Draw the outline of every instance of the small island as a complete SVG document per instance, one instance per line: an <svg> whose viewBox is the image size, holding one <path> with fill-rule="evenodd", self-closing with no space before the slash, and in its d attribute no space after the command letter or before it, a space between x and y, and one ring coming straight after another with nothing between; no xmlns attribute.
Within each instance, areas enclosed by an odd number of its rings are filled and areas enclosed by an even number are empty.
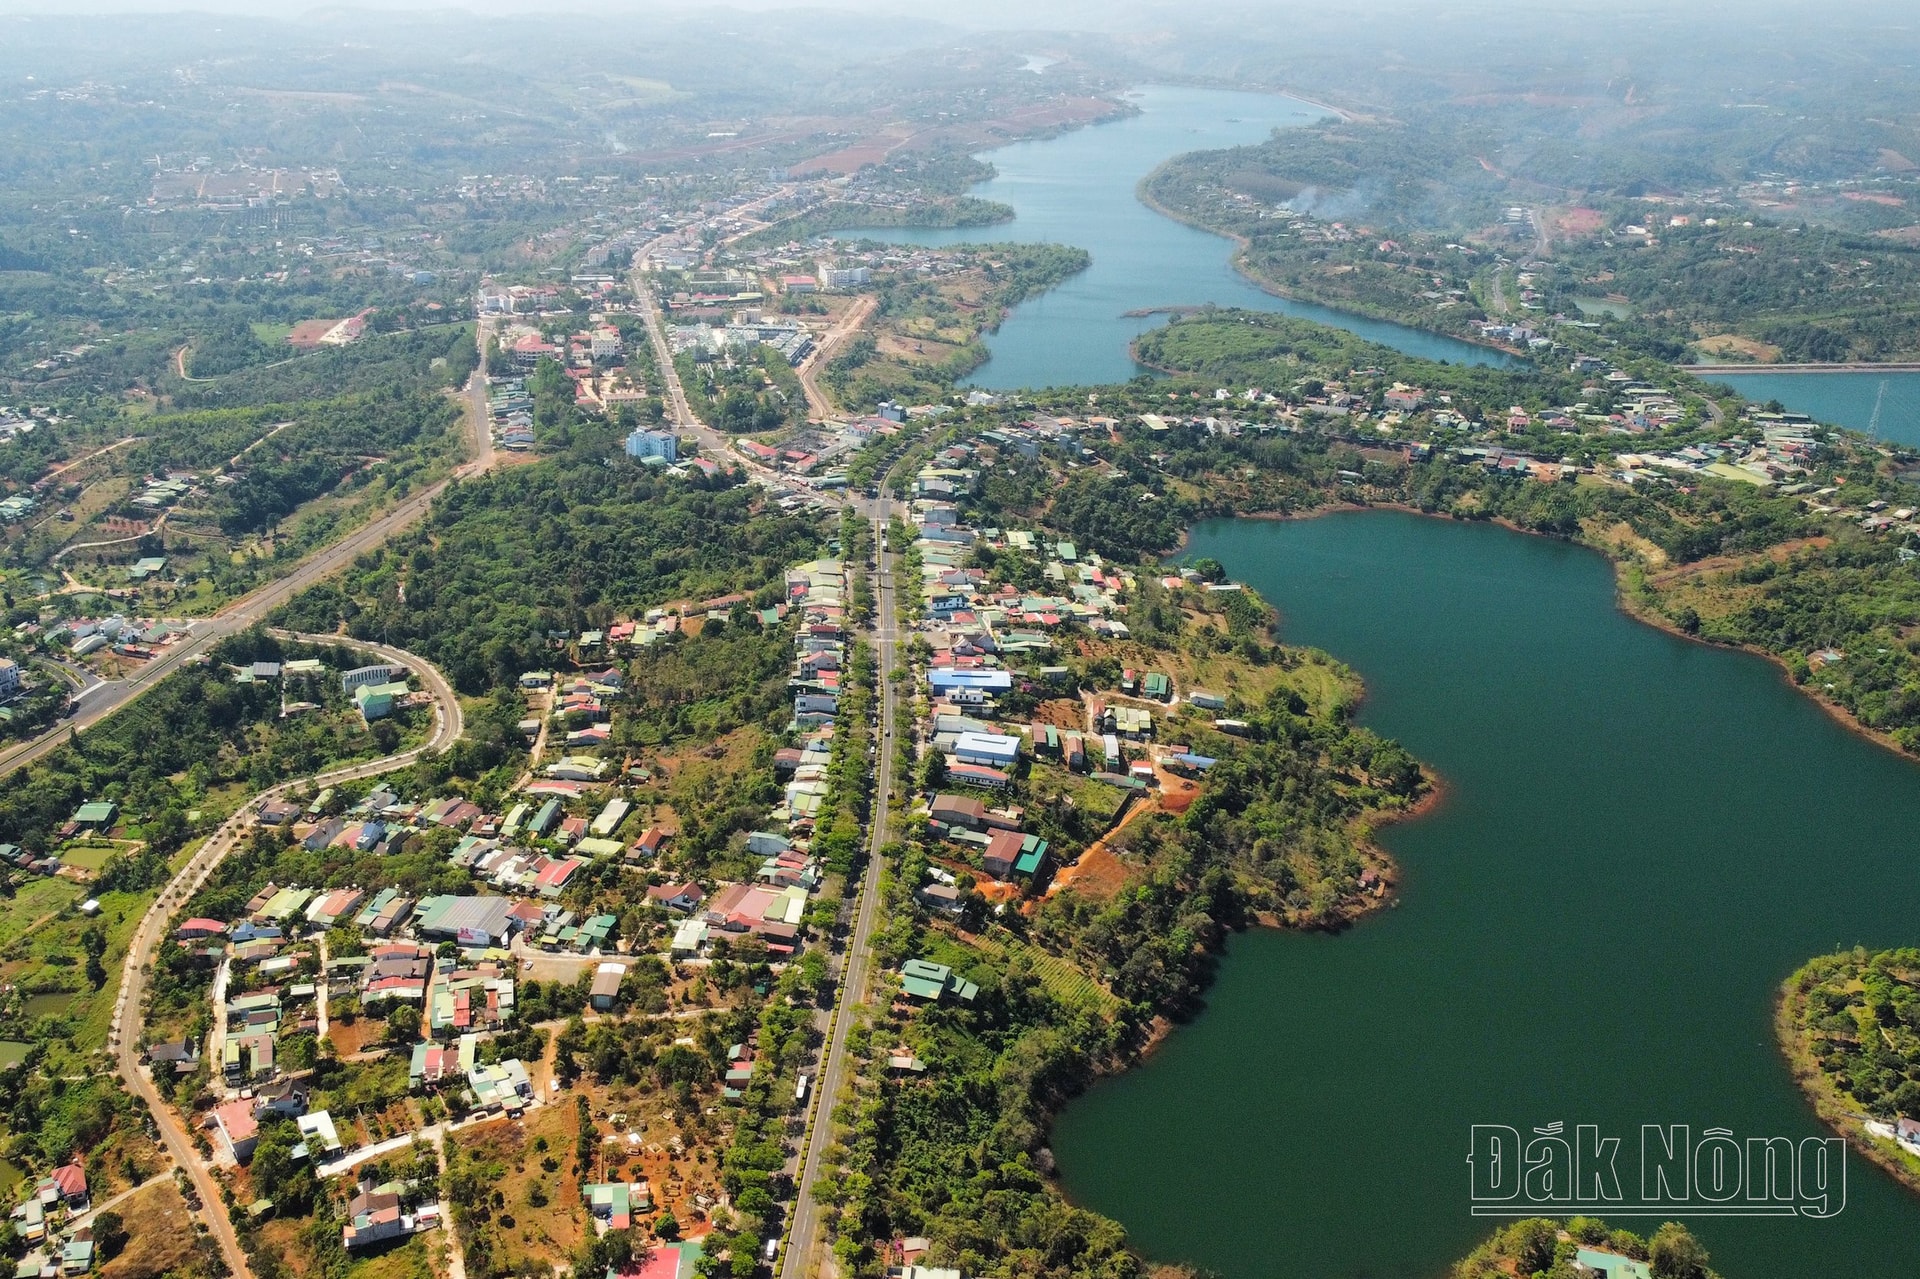
<svg viewBox="0 0 1920 1279"><path fill-rule="evenodd" d="M1873 951L1858 947L1810 960L1784 982L1776 1019L1777 1036L1797 1081L1821 1119L1843 1135L1866 1156L1912 1189L1920 1190L1920 1032L1920 948Z"/></svg>

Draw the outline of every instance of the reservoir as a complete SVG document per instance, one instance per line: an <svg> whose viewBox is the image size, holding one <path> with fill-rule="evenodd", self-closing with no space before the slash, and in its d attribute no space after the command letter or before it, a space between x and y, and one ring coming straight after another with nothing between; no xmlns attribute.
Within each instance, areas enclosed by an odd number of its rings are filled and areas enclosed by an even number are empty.
<svg viewBox="0 0 1920 1279"><path fill-rule="evenodd" d="M1819 422L1867 431L1873 420L1876 404L1879 408L1878 438L1920 448L1920 372L1838 371L1834 372L1713 374L1709 380L1726 383L1747 398L1761 404L1777 399L1786 410L1808 414Z"/></svg>
<svg viewBox="0 0 1920 1279"><path fill-rule="evenodd" d="M1233 938L1205 1011L1136 1069L1101 1083L1059 1117L1053 1142L1068 1195L1121 1221L1148 1257L1198 1265L1229 1279L1439 1276L1497 1223L1469 1215L1468 1126L1596 1123L1636 1152L1640 1124L1724 1126L1739 1136L1830 1136L1804 1104L1773 1044L1769 1015L1776 985L1807 957L1845 945L1913 945L1919 888L1920 768L1840 728L1761 659L1680 641L1618 612L1610 567L1597 553L1491 526L1368 511L1294 522L1220 521L1195 528L1190 553L1215 558L1280 608L1285 639L1326 649L1365 677L1364 723L1401 741L1446 780L1438 810L1381 834L1402 868L1400 903L1336 937L1257 931ZM1920 1200L1850 1153L1846 1208L1835 1218L1688 1218L1722 1273L1747 1279L1905 1279L1920 1272ZM1614 1220L1645 1234L1660 1218Z"/></svg>
<svg viewBox="0 0 1920 1279"><path fill-rule="evenodd" d="M1090 269L1015 308L998 331L986 338L991 357L965 383L989 389L1124 382L1144 370L1130 359L1129 344L1139 333L1164 322L1165 316L1127 316L1128 311L1205 303L1280 312L1334 325L1416 356L1482 364L1508 363L1501 352L1420 330L1275 296L1253 285L1231 267L1232 242L1156 214L1137 199L1135 187L1157 165L1179 153L1260 143L1276 128L1300 126L1328 114L1319 107L1276 95L1153 86L1128 96L1138 114L1042 140L1017 143L986 154L998 173L969 193L1013 206L1017 218L998 226L926 230L892 228L860 233L895 242L929 245L995 241L1063 243L1088 250Z"/></svg>

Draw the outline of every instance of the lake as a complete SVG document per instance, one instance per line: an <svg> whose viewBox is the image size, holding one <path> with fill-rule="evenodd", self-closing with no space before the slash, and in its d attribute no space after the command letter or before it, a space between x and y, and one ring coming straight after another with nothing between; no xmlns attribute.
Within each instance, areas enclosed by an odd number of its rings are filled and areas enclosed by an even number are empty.
<svg viewBox="0 0 1920 1279"><path fill-rule="evenodd" d="M1232 242L1159 215L1139 202L1134 188L1157 165L1179 153L1260 143L1276 128L1294 127L1326 117L1323 108L1276 95L1152 86L1129 96L1139 113L1042 140L1022 142L985 153L998 172L969 193L1010 205L1018 214L1013 221L988 228L886 229L856 233L895 242L931 245L977 242L1052 242L1084 247L1093 259L1088 270L1017 307L986 343L991 357L965 383L989 389L1116 383L1144 372L1128 353L1131 339L1166 320L1164 316L1127 316L1126 311L1208 303L1285 313L1333 325L1416 356L1486 364L1507 364L1510 358L1496 351L1424 331L1268 294L1231 267Z"/></svg>
<svg viewBox="0 0 1920 1279"><path fill-rule="evenodd" d="M1888 441L1920 447L1920 372L1877 372L1841 371L1808 373L1750 373L1709 375L1709 381L1724 382L1749 399L1761 403L1777 399L1786 409L1807 414L1818 421L1864 431L1869 429L1877 402L1881 410L1877 436Z"/></svg>
<svg viewBox="0 0 1920 1279"><path fill-rule="evenodd" d="M1776 985L1805 958L1844 944L1913 945L1919 888L1920 768L1840 728L1761 659L1677 640L1617 611L1610 567L1597 553L1495 527L1374 511L1293 522L1220 521L1195 528L1189 553L1216 558L1281 609L1285 639L1330 650L1366 678L1365 723L1400 740L1447 781L1438 811L1383 834L1403 870L1399 905L1336 937L1260 931L1234 938L1205 1012L1135 1070L1101 1083L1059 1117L1053 1142L1068 1195L1123 1222L1146 1255L1206 1267L1229 1279L1438 1276L1495 1224L1468 1215L1469 1124L1596 1123L1636 1145L1641 1123L1724 1125L1740 1135L1824 1136L1774 1048L1769 1019ZM1835 1219L1691 1219L1722 1273L1741 1279L1906 1279L1920 1270L1920 1200L1850 1155L1847 1208ZM1646 1234L1661 1218L1615 1221Z"/></svg>

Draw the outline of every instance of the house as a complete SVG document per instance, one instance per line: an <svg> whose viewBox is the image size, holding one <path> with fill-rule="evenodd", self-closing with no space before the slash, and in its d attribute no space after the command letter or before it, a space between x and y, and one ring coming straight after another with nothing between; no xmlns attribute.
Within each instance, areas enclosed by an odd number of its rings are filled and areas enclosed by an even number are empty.
<svg viewBox="0 0 1920 1279"><path fill-rule="evenodd" d="M1586 1248L1577 1248L1575 1258L1576 1266L1586 1272L1610 1279L1651 1279L1652 1271L1646 1263L1613 1253Z"/></svg>
<svg viewBox="0 0 1920 1279"><path fill-rule="evenodd" d="M594 1010L604 1012L611 1011L617 999L626 970L623 964L610 961L598 964L590 988L590 1004Z"/></svg>
<svg viewBox="0 0 1920 1279"><path fill-rule="evenodd" d="M950 885L934 883L923 886L916 891L916 897L930 909L950 915L958 915L962 907L962 898L957 888Z"/></svg>
<svg viewBox="0 0 1920 1279"><path fill-rule="evenodd" d="M80 806L70 820L70 824L79 830L103 830L111 827L117 809L115 804L109 801L91 801Z"/></svg>
<svg viewBox="0 0 1920 1279"><path fill-rule="evenodd" d="M219 921L202 917L195 917L187 920L176 929L175 936L180 943L186 944L226 934L227 926Z"/></svg>
<svg viewBox="0 0 1920 1279"><path fill-rule="evenodd" d="M910 998L927 1002L939 1002L949 994L961 1002L972 1002L977 995L978 988L974 983L963 980L953 973L950 967L918 959L910 959L901 966L902 992Z"/></svg>
<svg viewBox="0 0 1920 1279"><path fill-rule="evenodd" d="M671 1244L656 1244L642 1251L637 1250L625 1265L608 1269L602 1279L694 1279L703 1252L702 1241L695 1240Z"/></svg>
<svg viewBox="0 0 1920 1279"><path fill-rule="evenodd" d="M512 913L513 903L505 897L440 895L426 898L420 902L416 926L421 936L431 941L452 940L462 945L491 946L504 941L518 926Z"/></svg>
<svg viewBox="0 0 1920 1279"><path fill-rule="evenodd" d="M200 1060L199 1044L183 1040L157 1043L149 1048L149 1060L157 1074L164 1067L170 1067L175 1075L191 1075L198 1067Z"/></svg>
<svg viewBox="0 0 1920 1279"><path fill-rule="evenodd" d="M791 842L785 837L765 831L753 831L747 837L747 852L763 857L774 856L787 852L791 846Z"/></svg>
<svg viewBox="0 0 1920 1279"><path fill-rule="evenodd" d="M635 1182L582 1184L582 1195L595 1219L606 1224L609 1230L631 1229L633 1213L651 1211L652 1203L647 1181Z"/></svg>
<svg viewBox="0 0 1920 1279"><path fill-rule="evenodd" d="M1000 769L965 763L957 763L948 769L948 780L960 784L977 786L992 789L1005 789L1013 783L1008 774Z"/></svg>
<svg viewBox="0 0 1920 1279"><path fill-rule="evenodd" d="M985 804L977 799L960 795L943 794L936 797L931 803L928 816L930 824L942 827L956 827L968 830L980 830L985 824Z"/></svg>
<svg viewBox="0 0 1920 1279"><path fill-rule="evenodd" d="M409 1071L409 1085L412 1090L417 1091L436 1086L445 1079L461 1073L459 1066L460 1049L451 1046L421 1042L413 1046Z"/></svg>
<svg viewBox="0 0 1920 1279"><path fill-rule="evenodd" d="M687 913L697 909L706 898L705 892L696 884L684 883L654 886L645 890L648 900L673 911Z"/></svg>
<svg viewBox="0 0 1920 1279"><path fill-rule="evenodd" d="M955 741L953 753L960 763L996 769L1011 768L1018 759L1022 738L997 734L967 732L960 734Z"/></svg>
<svg viewBox="0 0 1920 1279"><path fill-rule="evenodd" d="M254 1102L250 1097L224 1104L213 1111L212 1118L220 1150L237 1165L249 1162L257 1141L258 1124L254 1114Z"/></svg>
<svg viewBox="0 0 1920 1279"><path fill-rule="evenodd" d="M51 1189L56 1200L72 1213L86 1211L89 1202L88 1183L84 1169L77 1163L71 1163L55 1169L50 1176L41 1183L41 1187ZM43 1190L42 1200L47 1201Z"/></svg>
<svg viewBox="0 0 1920 1279"><path fill-rule="evenodd" d="M697 955L706 943L708 932L708 923L700 919L688 919L681 922L676 929L670 949L674 958L689 958Z"/></svg>
<svg viewBox="0 0 1920 1279"><path fill-rule="evenodd" d="M403 1214L399 1196L394 1193L379 1193L364 1189L350 1201L347 1211L347 1222L342 1231L342 1246L350 1252L411 1233L413 1223Z"/></svg>
<svg viewBox="0 0 1920 1279"><path fill-rule="evenodd" d="M343 1147L330 1113L324 1110L296 1116L296 1123L310 1159L338 1153Z"/></svg>

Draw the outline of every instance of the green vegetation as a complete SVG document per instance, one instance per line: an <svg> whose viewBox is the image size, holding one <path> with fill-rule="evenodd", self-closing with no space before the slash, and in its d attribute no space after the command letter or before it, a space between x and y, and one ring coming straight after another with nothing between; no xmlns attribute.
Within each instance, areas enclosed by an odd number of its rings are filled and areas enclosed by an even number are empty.
<svg viewBox="0 0 1920 1279"><path fill-rule="evenodd" d="M568 452L532 465L505 469L447 489L423 524L364 558L342 582L319 585L297 596L281 613L295 629L329 631L342 624L356 637L383 637L433 660L464 693L479 693L551 662L550 634L605 626L621 613L680 598L700 599L766 585L818 547L812 523L762 507L753 491L732 481L667 478L618 456L615 428L581 425Z"/></svg>
<svg viewBox="0 0 1920 1279"><path fill-rule="evenodd" d="M868 331L853 338L828 362L821 383L841 405L865 407L887 399L916 404L942 395L988 358L982 335L997 328L1008 309L1086 268L1090 259L1084 250L1070 246L1009 244L976 246L960 245L944 250L960 269L944 274L884 273L875 277L880 304Z"/></svg>
<svg viewBox="0 0 1920 1279"><path fill-rule="evenodd" d="M1717 1273L1708 1267L1709 1254L1682 1224L1668 1222L1645 1238L1624 1229L1609 1229L1604 1222L1588 1217L1576 1217L1564 1223L1539 1218L1525 1219L1503 1226L1451 1270L1452 1279L1509 1279L1510 1275L1540 1279L1577 1279L1593 1271L1581 1269L1574 1258L1582 1248L1609 1253L1646 1263L1655 1279L1717 1279Z"/></svg>
<svg viewBox="0 0 1920 1279"><path fill-rule="evenodd" d="M744 354L730 347L718 355L705 352L679 354L675 362L689 406L696 417L720 430L735 433L767 433L804 422L808 405L797 375L784 356L772 347L757 344Z"/></svg>
<svg viewBox="0 0 1920 1279"><path fill-rule="evenodd" d="M1776 1024L1779 1041L1797 1080L1821 1118L1848 1137L1864 1153L1912 1187L1920 1188L1920 1159L1886 1134L1886 1128L1902 1120L1920 1120L1920 949L1871 950L1857 947L1812 959L1783 982ZM1866 1119L1883 1125L1881 1134L1867 1131Z"/></svg>
<svg viewBox="0 0 1920 1279"><path fill-rule="evenodd" d="M1014 209L999 202L967 196L948 197L890 204L838 201L830 201L739 241L737 247L745 249L810 239L837 231L891 228L973 228L1011 221Z"/></svg>

